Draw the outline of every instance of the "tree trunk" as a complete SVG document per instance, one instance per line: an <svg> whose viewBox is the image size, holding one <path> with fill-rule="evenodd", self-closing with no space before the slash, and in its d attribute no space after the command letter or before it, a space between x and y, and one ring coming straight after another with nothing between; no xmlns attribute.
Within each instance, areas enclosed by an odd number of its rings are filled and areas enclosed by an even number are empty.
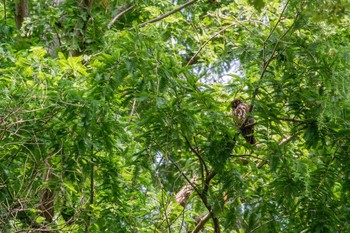
<svg viewBox="0 0 350 233"><path fill-rule="evenodd" d="M29 0L16 0L15 3L15 19L17 28L20 29L22 26L23 22L26 17L29 17Z"/></svg>
<svg viewBox="0 0 350 233"><path fill-rule="evenodd" d="M42 190L42 193L40 198L39 207L40 211L41 209L41 214L45 219L48 225L49 224L53 222L54 212L54 203L55 195L54 191L51 187L47 187ZM44 182L50 182L53 178L52 169L52 165L48 162L47 161L45 165L46 169L46 173L44 177ZM46 229L45 230L47 232L51 232Z"/></svg>

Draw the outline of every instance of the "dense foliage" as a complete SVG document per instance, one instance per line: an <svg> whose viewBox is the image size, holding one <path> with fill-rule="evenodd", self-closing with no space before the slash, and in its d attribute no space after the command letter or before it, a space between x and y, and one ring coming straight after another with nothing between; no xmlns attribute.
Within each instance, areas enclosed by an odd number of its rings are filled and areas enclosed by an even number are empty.
<svg viewBox="0 0 350 233"><path fill-rule="evenodd" d="M0 199L0 232L314 232L349 232L350 158L350 72L349 1L301 0L193 0L189 1L91 0L18 0L0 2ZM239 97L252 106L251 116L255 119L255 145L247 144L234 122L229 103Z"/></svg>

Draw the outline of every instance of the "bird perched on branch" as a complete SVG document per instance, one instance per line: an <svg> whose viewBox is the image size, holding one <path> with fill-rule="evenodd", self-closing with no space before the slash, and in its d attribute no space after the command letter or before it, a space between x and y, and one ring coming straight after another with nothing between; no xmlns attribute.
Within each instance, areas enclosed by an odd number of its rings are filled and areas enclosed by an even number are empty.
<svg viewBox="0 0 350 233"><path fill-rule="evenodd" d="M247 142L251 144L255 144L257 142L256 141L254 137L254 119L248 114L252 111L251 110L250 106L246 104L240 99L235 99L231 102L232 114L233 112L234 121L239 129L241 130L243 136Z"/></svg>

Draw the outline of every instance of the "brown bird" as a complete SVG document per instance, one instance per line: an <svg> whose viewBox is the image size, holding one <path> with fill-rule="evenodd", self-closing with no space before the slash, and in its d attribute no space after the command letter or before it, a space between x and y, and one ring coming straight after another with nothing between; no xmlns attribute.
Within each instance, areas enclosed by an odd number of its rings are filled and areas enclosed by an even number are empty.
<svg viewBox="0 0 350 233"><path fill-rule="evenodd" d="M233 112L234 121L237 126L241 131L243 136L247 142L251 144L255 144L256 142L255 138L254 137L254 120L249 114L251 111L250 106L246 104L240 99L235 99L231 102L232 114Z"/></svg>

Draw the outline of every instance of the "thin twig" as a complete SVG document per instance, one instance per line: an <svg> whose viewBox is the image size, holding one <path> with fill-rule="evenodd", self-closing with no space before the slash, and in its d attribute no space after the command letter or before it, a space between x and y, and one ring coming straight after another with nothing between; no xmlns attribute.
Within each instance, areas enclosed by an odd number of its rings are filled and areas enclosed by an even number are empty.
<svg viewBox="0 0 350 233"><path fill-rule="evenodd" d="M169 159L171 162L177 169L180 173L183 178L184 176L184 178L190 185L201 198L202 195L196 186L184 173L178 165L178 164L173 161L171 161L173 160L169 158Z"/></svg>
<svg viewBox="0 0 350 233"><path fill-rule="evenodd" d="M243 26L245 29L251 33L252 33L246 26L242 25L242 23L243 22L253 22L250 20L245 20L243 21L236 21L233 23L225 27L219 31L215 33L215 34L202 44L200 48L198 50L191 58L186 65L186 66L191 65L194 60L206 45L212 40L219 35L224 32L229 28L237 24L239 24Z"/></svg>
<svg viewBox="0 0 350 233"><path fill-rule="evenodd" d="M199 154L197 150L193 148L188 139L185 135L184 137L186 141L187 146L188 145L190 149L198 158L200 162L203 166L205 170L206 174L205 173L206 177L209 173L208 167L207 166L204 160L200 154Z"/></svg>
<svg viewBox="0 0 350 233"><path fill-rule="evenodd" d="M166 205L164 199L164 194L165 190L163 189L161 196L162 203L164 211L164 214L166 222L168 228L168 232L171 233L171 223L169 221L169 217L167 212L167 208L170 203L168 202Z"/></svg>
<svg viewBox="0 0 350 233"><path fill-rule="evenodd" d="M198 0L191 0L178 7L160 16L158 16L158 17L148 21L140 24L139 27L140 28L146 26L148 24L152 23L157 22L175 13L192 4L196 2Z"/></svg>
<svg viewBox="0 0 350 233"><path fill-rule="evenodd" d="M304 120L299 120L294 118L290 118L283 117L279 118L275 118L278 120L283 121L293 122L298 123L303 123L306 121Z"/></svg>
<svg viewBox="0 0 350 233"><path fill-rule="evenodd" d="M191 64L192 64L193 61L198 55L206 45L216 37L227 30L229 28L237 24L236 23L236 22L233 23L225 27L219 31L217 32L201 45L199 49L197 51L190 59L186 65L187 66Z"/></svg>
<svg viewBox="0 0 350 233"><path fill-rule="evenodd" d="M279 146L285 145L286 144L290 142L294 137L299 135L299 132L295 133L297 134L291 135L293 136L288 135L280 141ZM258 169L262 168L264 165L268 163L268 160L264 160L266 159L263 160L256 166L257 168Z"/></svg>
<svg viewBox="0 0 350 233"><path fill-rule="evenodd" d="M89 204L90 204L88 209L89 213L87 220L85 224L85 233L86 233L90 232L90 228L91 222L93 216L93 212L91 208L91 207L94 203L95 196L95 192L94 169L94 163L92 160L90 166L91 166L90 175L90 197ZM90 152L92 157L90 158L92 158L95 156L94 152L94 148L95 147L91 146L91 152Z"/></svg>
<svg viewBox="0 0 350 233"><path fill-rule="evenodd" d="M271 31L263 43L263 54L264 60L261 74L257 85L255 88L251 100L252 98L251 105L251 110L253 109L256 96L260 87L261 82L266 72L269 65L274 58L274 55L280 42L292 28L293 28L294 24L287 30L286 30L278 40L276 43L270 56L266 61L265 58L265 54L267 41L272 35L275 30L282 20L282 17L289 3L289 0L285 3L285 4L279 17L276 23Z"/></svg>
<svg viewBox="0 0 350 233"><path fill-rule="evenodd" d="M7 20L7 16L6 5L6 0L3 0L4 8L4 16L5 24Z"/></svg>
<svg viewBox="0 0 350 233"><path fill-rule="evenodd" d="M231 155L230 156L230 157L234 157L238 158L243 157L248 157L255 158L259 160L265 160L257 156L250 154L233 154Z"/></svg>
<svg viewBox="0 0 350 233"><path fill-rule="evenodd" d="M262 227L263 226L273 221L275 221L275 219L272 219L264 223L259 225L250 231L252 233L256 231Z"/></svg>
<svg viewBox="0 0 350 233"><path fill-rule="evenodd" d="M132 6L127 7L129 6L126 6L127 8L119 13L119 14L116 15L108 25L107 28L110 29L115 22L122 16L129 11L135 7L135 5L130 5Z"/></svg>
<svg viewBox="0 0 350 233"><path fill-rule="evenodd" d="M132 107L132 109L130 113L130 116L133 116L135 112L136 108L136 98L133 102Z"/></svg>

